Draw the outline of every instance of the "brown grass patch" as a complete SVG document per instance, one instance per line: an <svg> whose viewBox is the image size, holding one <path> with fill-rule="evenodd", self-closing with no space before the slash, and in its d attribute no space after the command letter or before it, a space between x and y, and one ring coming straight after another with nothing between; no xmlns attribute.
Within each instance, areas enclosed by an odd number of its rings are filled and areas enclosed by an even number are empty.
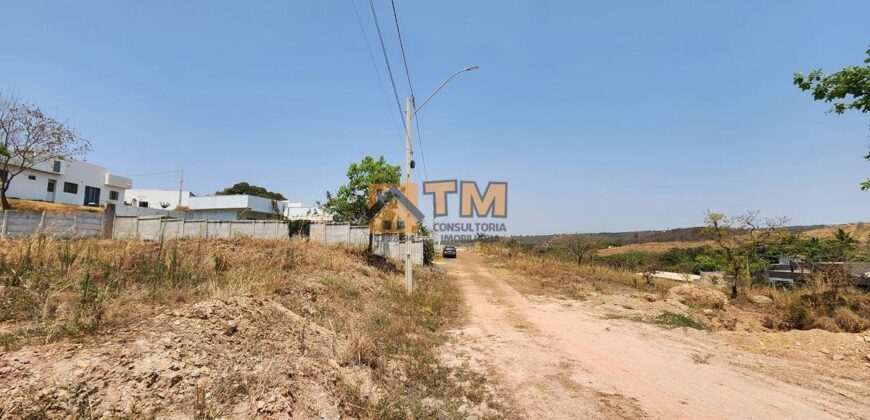
<svg viewBox="0 0 870 420"><path fill-rule="evenodd" d="M415 293L405 294L400 269L392 262L367 256L360 248L281 240L184 240L161 242L91 240L67 241L38 237L5 241L0 251L0 345L11 351L45 343L72 341L86 345L94 337L108 338L118 332L142 327L143 321L196 308L198 302L273 302L304 318L306 323L297 336L277 337L289 346L297 346L304 356L317 359L322 366L341 365L369 380L321 378L315 380L332 385L332 399L346 416L361 418L457 418L460 405L492 403L483 388L484 379L458 368L447 368L440 363L434 351L446 338L443 331L461 315L462 301L457 288L446 275L425 269L415 270ZM191 396L186 409L205 416L225 410L229 401L215 401L225 394L239 402L237 393L216 392L217 383ZM287 378L267 369L261 374L250 374L241 379L246 384L245 398L267 393ZM334 334L331 345L310 348L313 336L324 337L320 330ZM242 333L223 328L219 336L235 337ZM264 325L263 331L286 331Z"/></svg>
<svg viewBox="0 0 870 420"><path fill-rule="evenodd" d="M64 213L87 212L100 213L104 210L100 207L95 207L75 205L30 200L12 199L8 199L12 207L10 210L26 212L45 212Z"/></svg>

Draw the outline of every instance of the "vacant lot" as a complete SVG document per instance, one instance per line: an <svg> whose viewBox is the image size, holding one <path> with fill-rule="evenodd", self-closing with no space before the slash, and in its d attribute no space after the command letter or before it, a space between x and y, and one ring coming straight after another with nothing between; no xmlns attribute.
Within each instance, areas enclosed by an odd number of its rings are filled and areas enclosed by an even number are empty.
<svg viewBox="0 0 870 420"><path fill-rule="evenodd" d="M820 330L779 332L765 330L751 314L713 299L707 303L716 309L691 309L683 295L669 295L665 284L650 285L646 290L605 278L616 274L603 271L561 279L528 274L533 268L508 269L501 257L467 252L444 266L458 282L471 310L468 324L452 332L453 338L441 349L442 357L458 366L466 364L494 381L498 391L514 401L523 416L538 418L867 418L867 402L870 397L870 334L834 333ZM556 287L564 281L572 282L573 287Z"/></svg>
<svg viewBox="0 0 870 420"><path fill-rule="evenodd" d="M481 376L458 366L451 368L440 363L434 350L444 339L444 330L462 315L462 302L449 278L427 270L418 271L416 293L406 296L397 267L356 249L324 246L302 242L238 240L227 241L123 242L89 240L72 242L35 238L21 241L4 241L0 254L0 346L0 418L183 417L187 418L316 417L392 418L461 417L469 413L495 417L504 408L492 399Z"/></svg>

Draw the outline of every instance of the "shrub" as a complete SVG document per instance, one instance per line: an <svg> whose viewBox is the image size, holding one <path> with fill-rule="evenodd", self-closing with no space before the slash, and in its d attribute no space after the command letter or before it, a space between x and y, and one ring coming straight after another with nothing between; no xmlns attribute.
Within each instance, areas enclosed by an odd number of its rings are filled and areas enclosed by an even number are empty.
<svg viewBox="0 0 870 420"><path fill-rule="evenodd" d="M708 328L706 325L698 321L687 315L665 311L648 321L654 324L661 325L671 328L691 328L701 330L707 330Z"/></svg>

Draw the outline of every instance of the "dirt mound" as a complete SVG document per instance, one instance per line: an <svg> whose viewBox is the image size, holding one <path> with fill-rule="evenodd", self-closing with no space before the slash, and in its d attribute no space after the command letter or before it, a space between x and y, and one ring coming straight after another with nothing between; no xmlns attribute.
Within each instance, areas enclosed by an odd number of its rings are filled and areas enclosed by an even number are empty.
<svg viewBox="0 0 870 420"><path fill-rule="evenodd" d="M0 355L0 417L25 417L32 411L58 417L78 416L95 417L142 416L253 416L286 418L290 415L305 417L340 417L336 396L342 381L369 381L368 372L357 367L342 367L330 356L341 353L341 344L334 333L310 322L276 302L248 297L238 297L225 300L210 300L160 315L124 330L114 331L95 341L82 344L59 344L34 347ZM374 385L370 387L371 397L375 397Z"/></svg>
<svg viewBox="0 0 870 420"><path fill-rule="evenodd" d="M727 296L717 290L686 284L669 289L668 294L669 298L674 299L686 305L704 308L723 309L728 302Z"/></svg>

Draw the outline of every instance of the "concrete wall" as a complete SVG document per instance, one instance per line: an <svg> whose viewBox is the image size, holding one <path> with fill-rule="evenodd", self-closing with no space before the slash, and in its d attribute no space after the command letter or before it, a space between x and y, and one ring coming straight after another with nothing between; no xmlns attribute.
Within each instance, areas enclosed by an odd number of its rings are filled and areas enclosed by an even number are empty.
<svg viewBox="0 0 870 420"><path fill-rule="evenodd" d="M60 172L53 172L53 161L46 162L36 166L33 170L26 170L12 180L7 194L11 197L32 200L49 201L59 203L77 205L84 205L85 187L88 186L100 189L99 205L105 204L109 199L111 191L118 192L118 202L123 202L125 188L132 186L132 181L128 178L109 174L104 167L83 162L59 160L61 168ZM64 193L64 186L66 182L77 184L77 193ZM55 194L48 193L47 189L49 180L56 180ZM123 187L118 184L129 184Z"/></svg>
<svg viewBox="0 0 870 420"><path fill-rule="evenodd" d="M48 213L21 212L6 210L0 216L0 238L18 238L41 234L61 238L102 237L103 229L103 215L99 213Z"/></svg>
<svg viewBox="0 0 870 420"><path fill-rule="evenodd" d="M359 246L368 246L369 230L368 226L353 226L349 224L333 224L317 223L310 226L309 241L333 244L344 243ZM373 235L373 252L384 257L400 260L404 260L408 245L403 241L399 241L397 235ZM413 265L423 265L423 241L415 240L411 247Z"/></svg>
<svg viewBox="0 0 870 420"><path fill-rule="evenodd" d="M246 237L265 239L275 239L290 238L287 224L280 221L236 221L172 219L159 217L114 217L114 239L126 239L139 238L145 240L164 240L184 238L197 238L204 239Z"/></svg>
<svg viewBox="0 0 870 420"><path fill-rule="evenodd" d="M149 216L166 216L172 218L185 219L198 218L193 216L190 212L186 212L158 209L117 205L116 208L116 215L124 217L127 216L133 217L134 216L138 217Z"/></svg>

